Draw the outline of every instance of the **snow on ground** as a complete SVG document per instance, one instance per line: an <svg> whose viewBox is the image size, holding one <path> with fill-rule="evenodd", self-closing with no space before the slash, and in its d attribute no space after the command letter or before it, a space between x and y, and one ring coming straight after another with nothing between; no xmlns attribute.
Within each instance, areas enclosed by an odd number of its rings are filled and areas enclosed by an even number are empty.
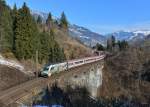
<svg viewBox="0 0 150 107"><path fill-rule="evenodd" d="M6 59L4 58L0 55L0 64L2 65L6 65L6 66L15 68L21 71L24 71L24 67L20 64L15 61Z"/></svg>

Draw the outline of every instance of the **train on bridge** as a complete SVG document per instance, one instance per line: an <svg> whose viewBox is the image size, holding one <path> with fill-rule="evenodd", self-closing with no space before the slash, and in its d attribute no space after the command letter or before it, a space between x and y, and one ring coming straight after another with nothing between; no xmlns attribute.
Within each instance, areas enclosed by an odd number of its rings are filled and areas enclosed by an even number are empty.
<svg viewBox="0 0 150 107"><path fill-rule="evenodd" d="M73 68L86 64L98 61L104 59L105 55L102 55L98 56L90 57L79 59L68 61L61 63L55 64L51 64L49 65L44 67L40 73L40 76L45 77L50 77L52 74L61 72L62 71L63 71Z"/></svg>

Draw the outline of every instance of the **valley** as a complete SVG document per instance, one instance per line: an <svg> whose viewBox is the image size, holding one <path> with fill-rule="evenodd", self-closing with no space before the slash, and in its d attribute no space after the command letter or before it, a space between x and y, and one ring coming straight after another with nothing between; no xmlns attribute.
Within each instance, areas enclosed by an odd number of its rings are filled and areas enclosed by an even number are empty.
<svg viewBox="0 0 150 107"><path fill-rule="evenodd" d="M49 0L45 1L37 0L39 1L9 0L0 0L0 107L149 107L150 105L150 24L148 20L150 20L149 9L148 9L150 2L145 0L141 1L114 1L116 0L108 1L101 1L97 0L93 1L82 1L78 0L74 1L51 1Z"/></svg>

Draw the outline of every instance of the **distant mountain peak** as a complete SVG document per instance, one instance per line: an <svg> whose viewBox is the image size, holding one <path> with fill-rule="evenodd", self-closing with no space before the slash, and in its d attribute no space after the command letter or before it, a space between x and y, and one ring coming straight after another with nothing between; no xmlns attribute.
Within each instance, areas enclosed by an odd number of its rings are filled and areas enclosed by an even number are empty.
<svg viewBox="0 0 150 107"><path fill-rule="evenodd" d="M40 16L41 16L41 18L45 20L48 16L48 14L40 11L35 10L31 10L31 14L37 17Z"/></svg>
<svg viewBox="0 0 150 107"><path fill-rule="evenodd" d="M131 43L131 42L135 43L133 42L137 42L145 40L150 33L150 30L137 30L133 31L119 31L106 35L107 37L108 38L113 35L114 37L115 35L116 40L125 40Z"/></svg>
<svg viewBox="0 0 150 107"><path fill-rule="evenodd" d="M97 33L93 32L90 30L84 27L78 25L72 24L74 25L69 25L69 32L72 37L80 39L85 45L89 46L93 46L97 44L98 43L103 44L101 45L106 45L106 37Z"/></svg>
<svg viewBox="0 0 150 107"><path fill-rule="evenodd" d="M138 34L139 33L144 34L146 36L150 34L150 30L137 30L132 33L134 33Z"/></svg>

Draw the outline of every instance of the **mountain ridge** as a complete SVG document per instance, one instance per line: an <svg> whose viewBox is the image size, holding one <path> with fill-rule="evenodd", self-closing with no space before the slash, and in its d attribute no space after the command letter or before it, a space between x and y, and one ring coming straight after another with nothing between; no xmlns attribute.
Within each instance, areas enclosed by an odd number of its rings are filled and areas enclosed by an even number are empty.
<svg viewBox="0 0 150 107"><path fill-rule="evenodd" d="M75 39L76 39L83 43L84 45L92 47L93 46L97 44L98 43L104 45L102 46L106 46L106 43L107 39L111 37L112 35L115 36L116 40L121 40L119 41L125 40L133 44L138 42L140 42L146 39L146 37L150 34L150 30L140 30L128 31L122 30L115 32L103 35L98 33L94 32L91 30L85 27L79 25L73 24L69 24L69 35ZM39 15L42 17L43 22L45 22L48 16L48 14L43 12L32 10L31 13L36 19ZM54 16L52 16L54 20L58 20L60 19Z"/></svg>
<svg viewBox="0 0 150 107"><path fill-rule="evenodd" d="M94 32L84 27L82 27L78 25L72 24L74 25L70 25L69 28L69 32L72 37L75 37L81 40L85 45L89 46L93 46L97 44L98 43L103 44L101 45L106 45L106 40L105 36L102 35Z"/></svg>
<svg viewBox="0 0 150 107"><path fill-rule="evenodd" d="M90 30L87 28L74 24L69 24L69 35L74 38L80 40L84 45L89 46L93 46L97 44L98 43L103 44L101 45L106 45L106 40L105 36L102 35L94 32ZM32 10L31 13L37 20L38 15L39 16L40 15L43 21L44 22L45 22L48 16L48 14L43 12ZM59 18L52 16L55 20L59 20Z"/></svg>
<svg viewBox="0 0 150 107"><path fill-rule="evenodd" d="M129 31L125 31L121 30L121 31L114 32L106 35L104 35L108 38L113 35L116 39L116 40L120 40L120 41L124 40L129 41L134 41L138 39L144 40L142 39L144 39L150 34L150 30L143 30Z"/></svg>

